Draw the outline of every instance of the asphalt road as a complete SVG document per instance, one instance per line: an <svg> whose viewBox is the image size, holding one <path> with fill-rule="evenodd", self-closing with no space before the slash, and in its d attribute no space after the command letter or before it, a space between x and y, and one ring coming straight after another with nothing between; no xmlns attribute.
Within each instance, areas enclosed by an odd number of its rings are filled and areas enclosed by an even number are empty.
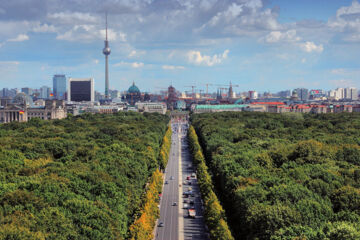
<svg viewBox="0 0 360 240"><path fill-rule="evenodd" d="M184 132L184 138L182 139L181 162L183 190L184 191L191 189L195 197L182 198L184 203L184 200L191 200L195 203L189 205L194 207L196 211L196 219L188 217L188 209L182 209L184 217L184 231L183 235L185 240L189 240L193 239L200 240L207 240L208 238L205 228L205 224L204 222L202 204L200 192L196 177L191 177L191 174L196 173L195 168L193 164L188 145L186 136L187 132L186 131L187 129L185 126L182 128ZM191 180L186 180L188 176ZM191 185L183 183L187 183L191 182Z"/></svg>
<svg viewBox="0 0 360 240"><path fill-rule="evenodd" d="M172 121L173 134L172 137L172 142L168 164L165 171L165 180L168 184L164 184L162 196L160 203L160 217L157 224L161 222L165 225L161 227L157 226L155 233L155 240L179 240L198 239L196 240L208 239L206 233L202 213L202 207L199 189L196 178L190 178L191 185L184 185L184 182L188 176L196 170L193 168L190 154L187 143L186 137L187 123ZM197 215L195 219L188 217L188 210L183 208L185 199L194 201L194 205ZM188 190L188 187L191 187L195 197L184 198L182 192ZM190 163L192 167L188 167ZM176 206L172 205L176 202Z"/></svg>
<svg viewBox="0 0 360 240"><path fill-rule="evenodd" d="M173 131L172 142L168 164L165 170L165 181L169 183L164 185L162 194L162 198L160 202L160 217L157 224L161 222L165 225L161 227L157 227L155 239L160 240L178 240L179 220L178 222L179 214L178 200L179 198L179 169L178 165L179 157L179 143L178 128L178 124L172 123ZM172 206L175 201L177 204L176 206Z"/></svg>

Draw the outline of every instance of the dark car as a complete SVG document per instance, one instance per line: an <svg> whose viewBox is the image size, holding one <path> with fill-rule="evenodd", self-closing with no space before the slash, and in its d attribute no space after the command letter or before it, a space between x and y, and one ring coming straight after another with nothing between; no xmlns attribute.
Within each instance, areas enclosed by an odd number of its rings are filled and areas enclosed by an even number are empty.
<svg viewBox="0 0 360 240"><path fill-rule="evenodd" d="M161 221L158 225L158 227L164 227L164 223L162 222Z"/></svg>

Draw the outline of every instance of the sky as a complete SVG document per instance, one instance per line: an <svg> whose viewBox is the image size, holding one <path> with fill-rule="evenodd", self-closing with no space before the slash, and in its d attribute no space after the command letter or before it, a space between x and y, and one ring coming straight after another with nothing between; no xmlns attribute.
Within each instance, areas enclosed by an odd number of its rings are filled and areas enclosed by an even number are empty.
<svg viewBox="0 0 360 240"><path fill-rule="evenodd" d="M239 85L233 89L237 92L252 90L273 92L301 87L329 90L339 87L360 87L360 0L178 0L13 0L0 2L0 90L4 87L11 88L52 86L52 75L57 74L64 74L68 77L81 78L93 77L95 81L95 89L104 93L104 78L105 60L102 50L104 46L105 28L105 12L108 12L108 27L111 52L109 59L109 69L110 89L125 90L134 82L142 91L153 92L162 90L171 84L180 91L191 91L191 86L196 86L197 91L206 89L206 84L210 84L209 91L215 92L218 84L228 84Z"/></svg>

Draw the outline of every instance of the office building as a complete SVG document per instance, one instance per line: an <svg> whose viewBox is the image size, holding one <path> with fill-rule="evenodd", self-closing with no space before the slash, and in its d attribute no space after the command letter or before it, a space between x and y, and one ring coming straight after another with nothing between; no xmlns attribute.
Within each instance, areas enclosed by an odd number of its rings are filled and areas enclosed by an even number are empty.
<svg viewBox="0 0 360 240"><path fill-rule="evenodd" d="M249 91L248 94L249 98L252 99L257 99L258 97L258 93L255 91Z"/></svg>
<svg viewBox="0 0 360 240"><path fill-rule="evenodd" d="M67 100L70 101L80 102L85 101L89 101L93 102L95 100L94 93L94 79L92 78L69 78L68 83L68 87Z"/></svg>
<svg viewBox="0 0 360 240"><path fill-rule="evenodd" d="M61 74L58 74L53 76L53 92L54 98L60 100L64 100L66 99L67 85L66 76Z"/></svg>
<svg viewBox="0 0 360 240"><path fill-rule="evenodd" d="M109 94L111 99L117 98L121 98L121 92L117 90L110 90L109 88Z"/></svg>
<svg viewBox="0 0 360 240"><path fill-rule="evenodd" d="M344 99L349 100L358 100L358 98L357 89L353 87L349 87L351 88L345 88L344 91Z"/></svg>
<svg viewBox="0 0 360 240"><path fill-rule="evenodd" d="M44 86L40 88L40 94L39 98L44 99L49 99L50 97L51 92L51 88L46 86Z"/></svg>
<svg viewBox="0 0 360 240"><path fill-rule="evenodd" d="M297 88L296 90L299 100L303 101L307 101L309 98L309 93L308 89L304 88Z"/></svg>
<svg viewBox="0 0 360 240"><path fill-rule="evenodd" d="M19 90L15 88L16 89L13 89L3 88L0 93L0 96L3 97L15 97L17 93L18 95L19 91Z"/></svg>
<svg viewBox="0 0 360 240"><path fill-rule="evenodd" d="M286 90L278 92L278 94L276 94L280 97L285 98L290 98L291 96L292 95L290 90Z"/></svg>
<svg viewBox="0 0 360 240"><path fill-rule="evenodd" d="M25 93L26 94L29 96L31 96L33 94L33 90L31 88L25 87L26 88L21 88L21 92Z"/></svg>

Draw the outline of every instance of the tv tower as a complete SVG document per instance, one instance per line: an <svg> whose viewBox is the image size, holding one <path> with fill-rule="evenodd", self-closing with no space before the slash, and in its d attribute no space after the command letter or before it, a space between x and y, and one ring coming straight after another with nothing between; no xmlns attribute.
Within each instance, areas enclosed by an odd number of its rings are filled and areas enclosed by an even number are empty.
<svg viewBox="0 0 360 240"><path fill-rule="evenodd" d="M108 38L107 27L107 12L106 14L106 38L104 42L105 42L105 46L103 50L103 54L105 55L105 98L108 99L110 98L109 93L109 87L108 64L108 56L110 55L111 51L111 50L109 46Z"/></svg>

